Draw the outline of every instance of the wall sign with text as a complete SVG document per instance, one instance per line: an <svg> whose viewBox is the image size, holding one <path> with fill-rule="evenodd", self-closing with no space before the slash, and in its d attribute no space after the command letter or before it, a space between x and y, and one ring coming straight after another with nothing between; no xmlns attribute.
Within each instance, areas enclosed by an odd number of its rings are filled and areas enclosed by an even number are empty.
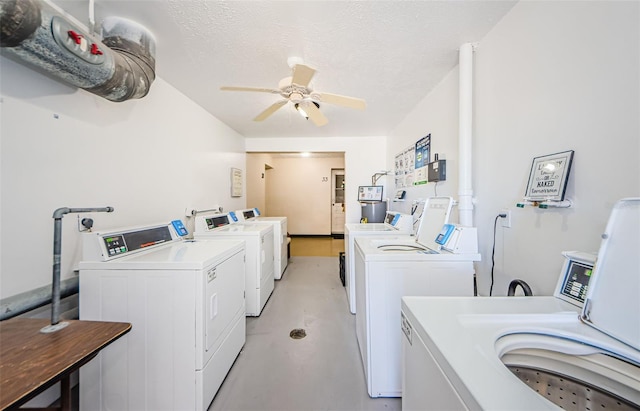
<svg viewBox="0 0 640 411"><path fill-rule="evenodd" d="M231 197L241 197L243 192L242 170L235 168L231 168Z"/></svg>
<svg viewBox="0 0 640 411"><path fill-rule="evenodd" d="M430 160L430 152L431 134L429 134L422 138L415 143L415 176L414 185L426 184L428 181L427 167Z"/></svg>
<svg viewBox="0 0 640 411"><path fill-rule="evenodd" d="M413 145L412 145L396 155L395 160L395 182L396 188L400 188L412 186L414 182L414 167L415 149Z"/></svg>
<svg viewBox="0 0 640 411"><path fill-rule="evenodd" d="M574 151L572 150L534 158L525 195L526 199L532 201L544 201L548 200L555 201L563 201L565 195L566 187L572 163Z"/></svg>

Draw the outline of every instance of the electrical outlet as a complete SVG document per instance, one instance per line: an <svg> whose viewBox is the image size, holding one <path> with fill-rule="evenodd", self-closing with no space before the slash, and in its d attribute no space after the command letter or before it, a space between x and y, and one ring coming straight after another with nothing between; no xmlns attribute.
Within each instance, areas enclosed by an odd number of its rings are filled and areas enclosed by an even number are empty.
<svg viewBox="0 0 640 411"><path fill-rule="evenodd" d="M501 217L501 221L502 227L509 228L511 228L511 211L508 209L502 209L500 213L502 214L506 214L506 217L502 218Z"/></svg>

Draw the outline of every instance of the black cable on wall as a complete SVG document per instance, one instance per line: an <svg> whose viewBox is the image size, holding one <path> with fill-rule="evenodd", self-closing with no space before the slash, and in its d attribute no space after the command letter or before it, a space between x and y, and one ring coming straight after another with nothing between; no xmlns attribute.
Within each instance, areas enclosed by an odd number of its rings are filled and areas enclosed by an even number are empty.
<svg viewBox="0 0 640 411"><path fill-rule="evenodd" d="M494 221L493 234L492 259L491 257L492 264L491 269L491 280L489 296L492 296L492 292L494 284L494 278L495 256L496 234L497 222L499 218L506 218L506 214L502 213L496 216Z"/></svg>

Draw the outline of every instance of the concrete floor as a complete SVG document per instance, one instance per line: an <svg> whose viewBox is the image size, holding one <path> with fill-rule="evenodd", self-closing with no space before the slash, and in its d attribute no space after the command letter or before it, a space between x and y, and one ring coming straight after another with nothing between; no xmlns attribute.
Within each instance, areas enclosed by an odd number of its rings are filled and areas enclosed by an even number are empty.
<svg viewBox="0 0 640 411"><path fill-rule="evenodd" d="M349 313L345 290L340 281L338 257L305 257L293 256L281 280L275 282L275 290L259 318L247 317L247 337L245 345L210 406L209 411L256 410L300 411L313 410L401 410L401 398L370 398L366 390L364 373L355 333L355 316ZM299 339L290 338L290 332L294 329L305 329L306 337Z"/></svg>

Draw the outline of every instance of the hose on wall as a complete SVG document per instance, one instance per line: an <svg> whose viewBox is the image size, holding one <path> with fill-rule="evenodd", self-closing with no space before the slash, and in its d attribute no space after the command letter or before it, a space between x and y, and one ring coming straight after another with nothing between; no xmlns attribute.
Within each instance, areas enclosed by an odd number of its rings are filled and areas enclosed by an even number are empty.
<svg viewBox="0 0 640 411"><path fill-rule="evenodd" d="M517 288L519 286L521 287L525 296L533 296L533 293L530 287L526 282L522 280L517 279L512 281L511 281L508 288L507 296L514 296Z"/></svg>

